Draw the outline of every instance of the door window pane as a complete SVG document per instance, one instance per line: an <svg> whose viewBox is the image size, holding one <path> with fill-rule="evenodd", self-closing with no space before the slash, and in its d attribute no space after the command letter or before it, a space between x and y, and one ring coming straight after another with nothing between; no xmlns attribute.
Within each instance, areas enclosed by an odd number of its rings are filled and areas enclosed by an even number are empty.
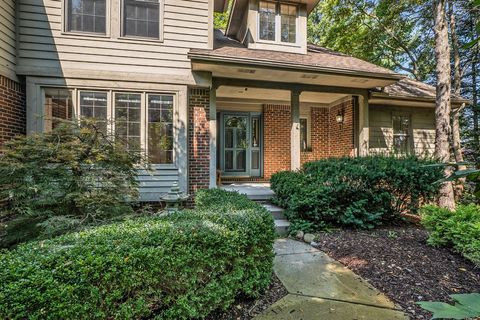
<svg viewBox="0 0 480 320"><path fill-rule="evenodd" d="M116 137L120 139L130 150L140 150L141 144L141 94L135 93L115 93L115 123Z"/></svg>
<svg viewBox="0 0 480 320"><path fill-rule="evenodd" d="M260 140L260 132L259 119L257 118L253 118L252 121L252 138L251 136L252 142L251 140L252 147L256 148L259 147Z"/></svg>
<svg viewBox="0 0 480 320"><path fill-rule="evenodd" d="M106 0L68 0L67 10L68 22L68 31L97 33L104 34L106 33Z"/></svg>
<svg viewBox="0 0 480 320"><path fill-rule="evenodd" d="M238 152L237 150L236 161L236 169L239 171L245 171L246 167L246 151L244 150L239 150Z"/></svg>
<svg viewBox="0 0 480 320"><path fill-rule="evenodd" d="M257 170L260 169L260 152L257 150L253 150L252 153L252 160L251 158L252 165L251 165L253 170Z"/></svg>
<svg viewBox="0 0 480 320"><path fill-rule="evenodd" d="M393 119L393 147L395 152L401 154L406 154L410 152L410 116L406 116L394 115L392 121Z"/></svg>
<svg viewBox="0 0 480 320"><path fill-rule="evenodd" d="M232 150L228 150L226 151L225 152L225 169L228 170L233 170L233 152Z"/></svg>
<svg viewBox="0 0 480 320"><path fill-rule="evenodd" d="M148 94L148 153L151 162L155 164L168 164L173 163L173 96L164 95Z"/></svg>
<svg viewBox="0 0 480 320"><path fill-rule="evenodd" d="M97 92L81 91L80 94L80 114L83 119L93 119L98 127L101 131L106 132L107 126L107 92Z"/></svg>
<svg viewBox="0 0 480 320"><path fill-rule="evenodd" d="M128 36L159 39L159 33L160 9L158 0L124 0L124 19L123 36Z"/></svg>
<svg viewBox="0 0 480 320"><path fill-rule="evenodd" d="M276 24L275 20L276 16L276 3L263 1L260 1L259 10L259 36L261 40L275 41L275 36Z"/></svg>
<svg viewBox="0 0 480 320"><path fill-rule="evenodd" d="M297 13L297 6L292 5L280 4L281 20L281 41L289 43L296 43L296 35Z"/></svg>
<svg viewBox="0 0 480 320"><path fill-rule="evenodd" d="M300 119L300 145L301 151L306 151L308 148L308 137L307 139L308 133L308 126L307 119Z"/></svg>
<svg viewBox="0 0 480 320"><path fill-rule="evenodd" d="M62 121L69 120L73 120L73 110L72 95L71 91L67 89L51 88L44 88L45 95L44 116L44 131L49 132L54 129L60 125Z"/></svg>

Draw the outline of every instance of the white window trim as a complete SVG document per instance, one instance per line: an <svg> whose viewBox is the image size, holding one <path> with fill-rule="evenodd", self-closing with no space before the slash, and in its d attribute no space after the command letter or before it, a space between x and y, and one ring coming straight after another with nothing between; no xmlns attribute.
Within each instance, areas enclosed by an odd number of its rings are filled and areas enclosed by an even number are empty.
<svg viewBox="0 0 480 320"><path fill-rule="evenodd" d="M120 0L119 17L119 31L120 29L119 39L126 40L138 41L143 42L164 42L164 33L165 5L165 0L157 0L159 4L159 39L155 38L135 36L124 36L124 14L125 2L124 0Z"/></svg>
<svg viewBox="0 0 480 320"><path fill-rule="evenodd" d="M414 139L413 135L412 114L408 113L401 113L395 112L391 114L392 136L392 150L393 152L394 145L394 141L396 136L407 136L408 138L407 143L408 143L407 147L408 151L408 153L413 153L414 151L414 143L413 139ZM394 118L395 116L400 117L404 117L409 119L409 127L408 134L395 134L394 123Z"/></svg>
<svg viewBox="0 0 480 320"><path fill-rule="evenodd" d="M62 0L61 5L62 14L61 25L62 35L69 35L102 38L111 38L111 0L106 0L106 19L105 34L92 32L69 31L68 28L68 0Z"/></svg>
<svg viewBox="0 0 480 320"><path fill-rule="evenodd" d="M256 21L257 27L257 42L260 43L280 45L296 47L300 46L299 45L299 16L300 6L292 3L284 2L279 2L264 0L260 0L258 3L258 10L256 11L257 17ZM260 2L264 2L275 3L276 8L275 21L275 41L270 40L266 40L260 39ZM297 14L296 19L296 33L295 42L281 42L281 12L280 7L282 4L287 5L296 6L296 10Z"/></svg>

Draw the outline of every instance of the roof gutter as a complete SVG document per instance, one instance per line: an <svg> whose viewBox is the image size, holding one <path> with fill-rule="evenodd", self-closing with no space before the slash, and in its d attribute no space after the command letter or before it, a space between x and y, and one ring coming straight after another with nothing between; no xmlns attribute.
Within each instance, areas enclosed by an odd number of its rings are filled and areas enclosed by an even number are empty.
<svg viewBox="0 0 480 320"><path fill-rule="evenodd" d="M392 73L393 74L357 71L352 71L336 68L330 68L284 62L279 62L260 59L243 58L238 58L222 56L215 56L198 53L189 52L188 57L192 60L207 62L213 64L230 64L242 66L249 65L264 68L272 68L284 70L287 69L297 71L309 71L333 74L379 79L392 80L400 80L406 77L404 75Z"/></svg>
<svg viewBox="0 0 480 320"><path fill-rule="evenodd" d="M384 99L391 100L412 101L432 102L435 103L436 99L435 97L423 96L425 97L420 97L400 96L402 95L397 96L393 96L383 93L375 92L371 92L370 94L370 98ZM457 104L473 104L470 100L462 98L456 98L452 97L451 102Z"/></svg>

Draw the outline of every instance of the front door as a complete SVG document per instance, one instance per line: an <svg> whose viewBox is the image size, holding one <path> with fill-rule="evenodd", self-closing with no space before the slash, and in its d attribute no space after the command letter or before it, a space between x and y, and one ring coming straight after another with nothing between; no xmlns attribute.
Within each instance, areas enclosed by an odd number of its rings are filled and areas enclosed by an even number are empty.
<svg viewBox="0 0 480 320"><path fill-rule="evenodd" d="M261 116L258 114L244 113L230 113L226 114L222 114L221 143L222 150L221 153L221 168L224 176L238 176L257 177L261 176L262 163L261 122Z"/></svg>

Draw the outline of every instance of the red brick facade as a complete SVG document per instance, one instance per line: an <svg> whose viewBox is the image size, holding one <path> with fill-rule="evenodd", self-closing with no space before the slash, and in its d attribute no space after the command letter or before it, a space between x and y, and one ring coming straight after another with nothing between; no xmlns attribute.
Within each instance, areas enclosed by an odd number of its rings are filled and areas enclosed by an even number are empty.
<svg viewBox="0 0 480 320"><path fill-rule="evenodd" d="M25 89L23 85L5 77L0 75L0 149L3 144L6 141L13 138L18 135L25 134L26 130L26 108Z"/></svg>
<svg viewBox="0 0 480 320"><path fill-rule="evenodd" d="M290 170L291 166L290 158L291 156L291 109L289 105L265 105L263 117L264 119L264 178L269 179L273 173L280 171Z"/></svg>
<svg viewBox="0 0 480 320"><path fill-rule="evenodd" d="M192 88L189 92L189 108L188 112L189 116L188 133L188 158L189 173L188 177L189 189L189 193L193 195L198 189L209 188L210 148L210 133L209 122L210 104L209 106L210 94L209 89Z"/></svg>

